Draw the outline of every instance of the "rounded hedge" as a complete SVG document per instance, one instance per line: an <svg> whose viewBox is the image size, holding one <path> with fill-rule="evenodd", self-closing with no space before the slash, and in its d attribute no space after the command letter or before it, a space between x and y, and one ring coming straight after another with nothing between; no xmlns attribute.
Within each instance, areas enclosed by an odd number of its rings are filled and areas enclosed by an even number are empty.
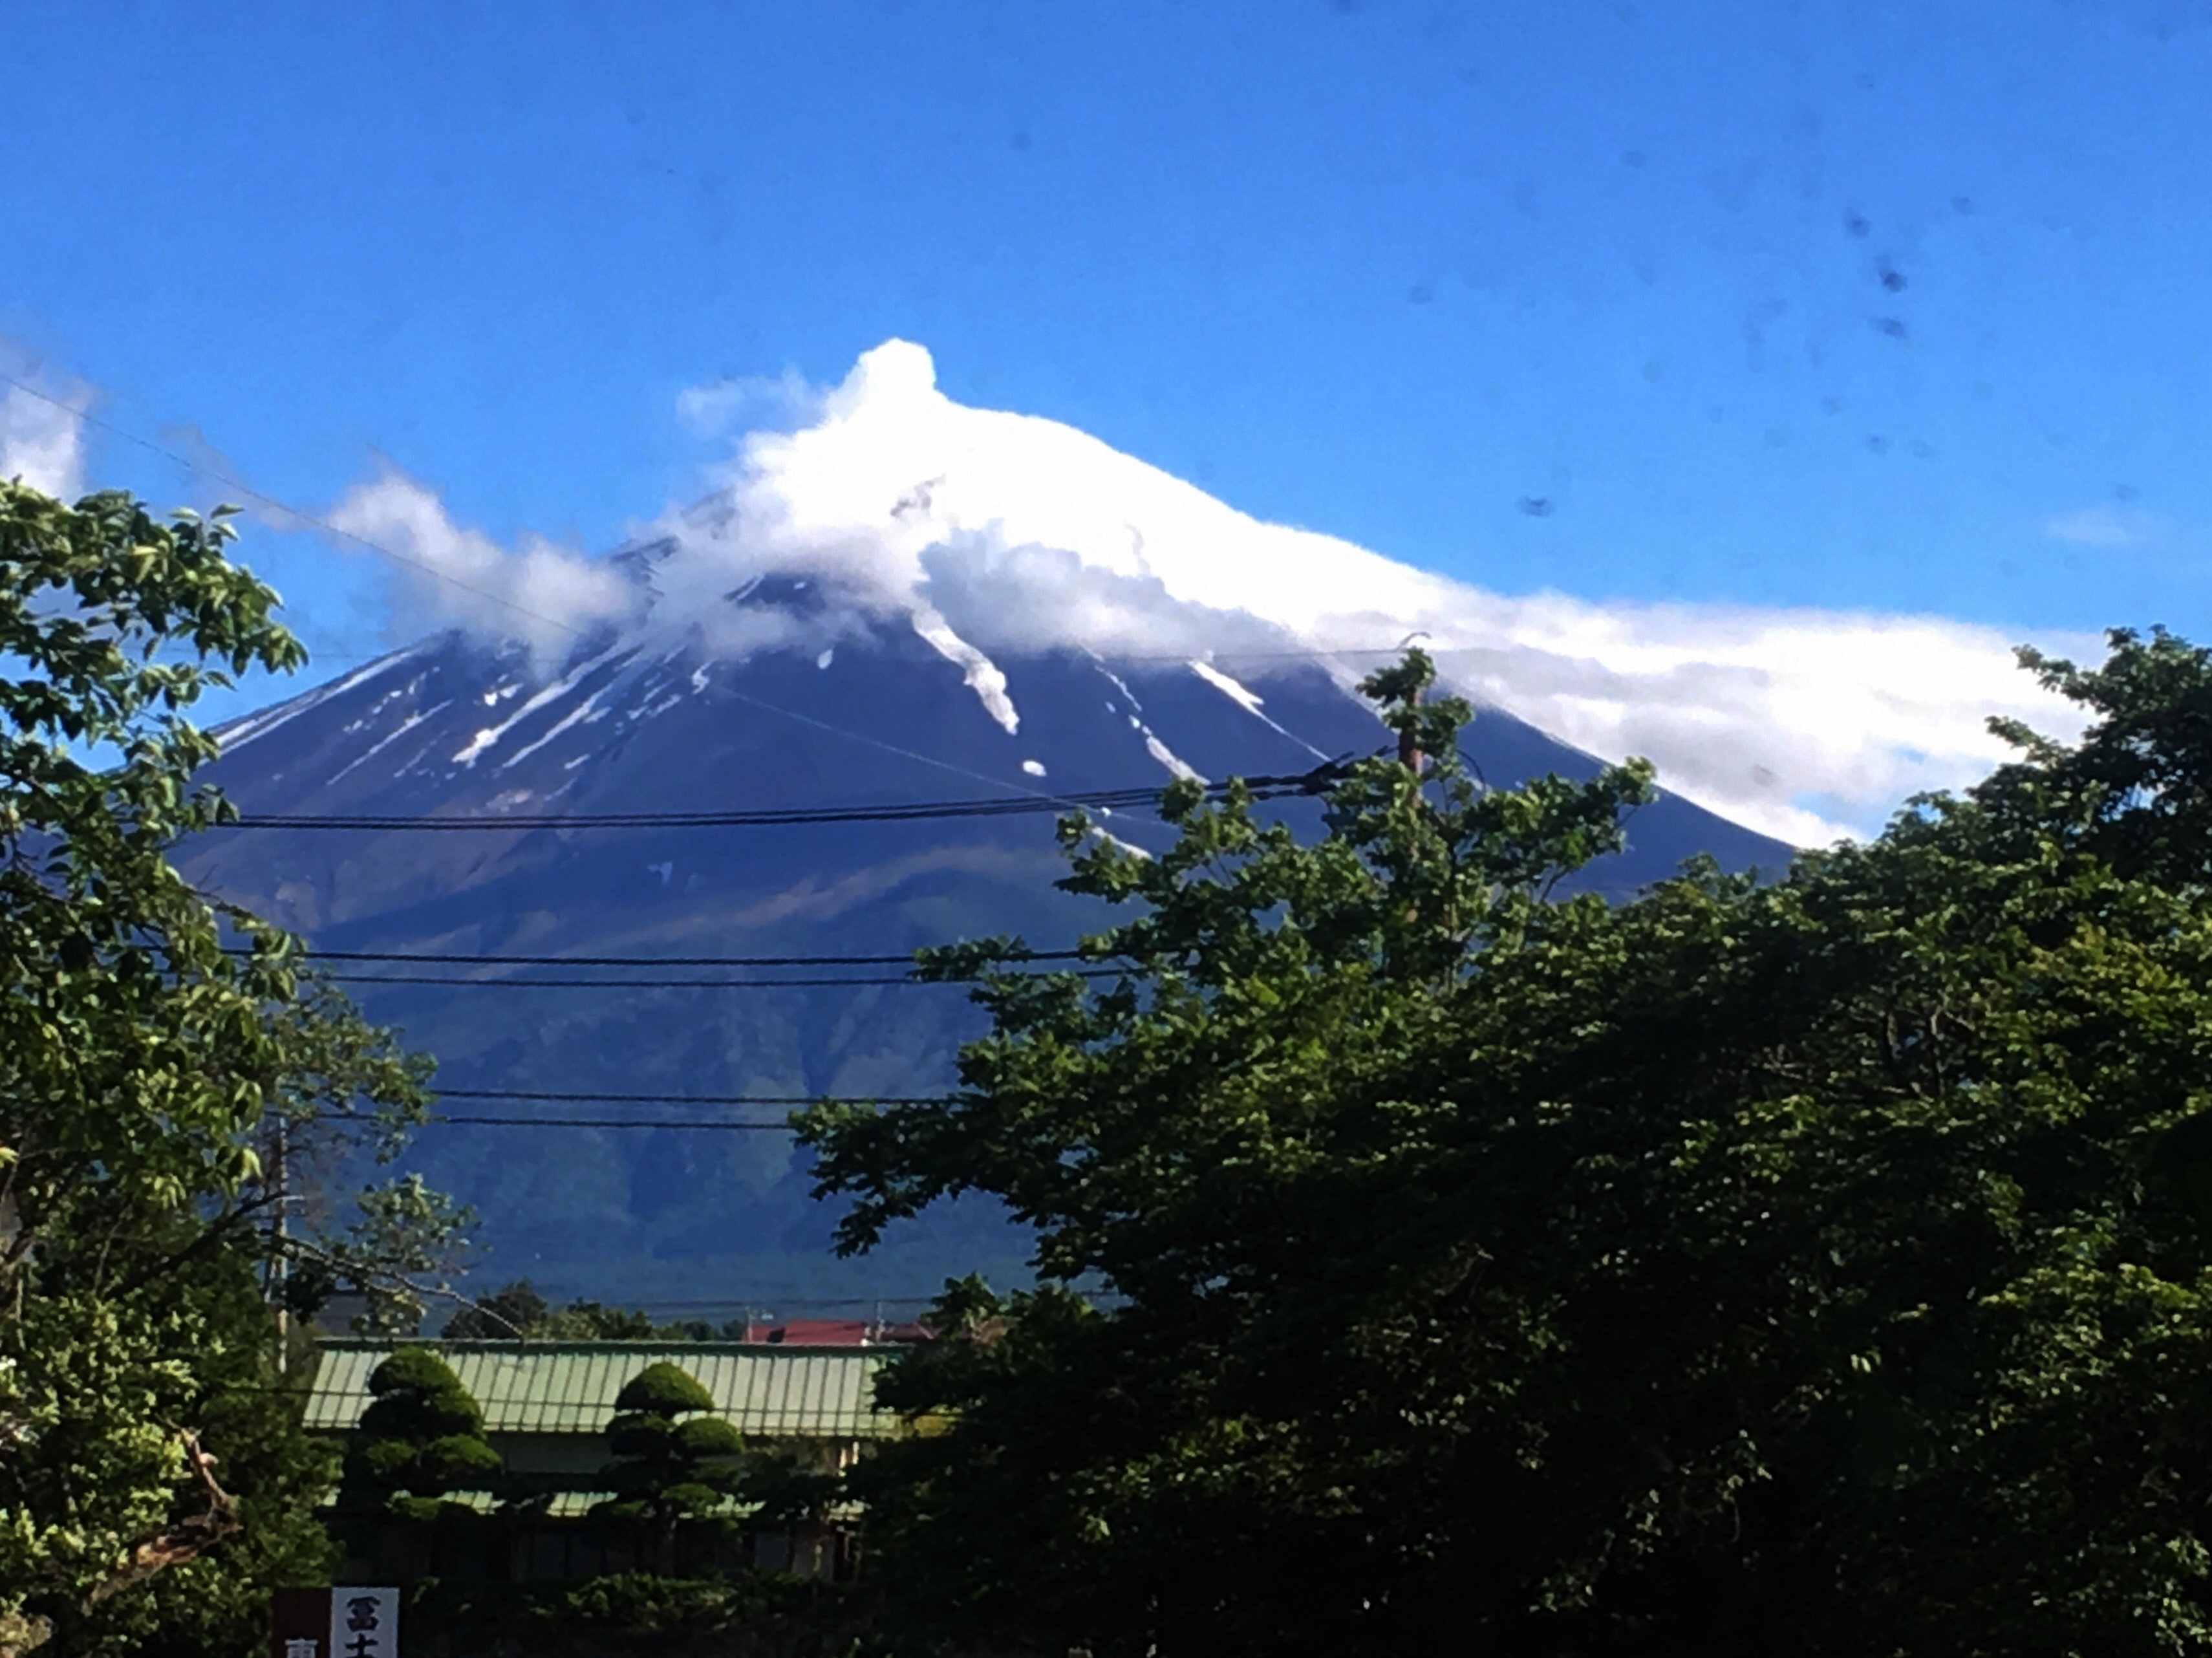
<svg viewBox="0 0 2212 1658"><path fill-rule="evenodd" d="M356 1447L347 1460L346 1474L349 1479L374 1484L398 1483L411 1464L416 1451L413 1444L403 1440L379 1439Z"/></svg>
<svg viewBox="0 0 2212 1658"><path fill-rule="evenodd" d="M362 1415L343 1465L343 1507L380 1506L404 1517L420 1518L440 1512L436 1498L454 1489L481 1486L498 1477L503 1460L483 1436L483 1412L444 1358L425 1347L413 1346L397 1349L375 1367L368 1383L373 1400Z"/></svg>
<svg viewBox="0 0 2212 1658"><path fill-rule="evenodd" d="M453 1436L440 1438L422 1447L417 1457L415 1485L422 1491L453 1489L474 1479L488 1479L497 1476L504 1467L497 1451L481 1437Z"/></svg>
<svg viewBox="0 0 2212 1658"><path fill-rule="evenodd" d="M744 1448L742 1435L732 1424L720 1417L702 1416L686 1421L674 1430L676 1447L687 1459L702 1459L739 1455Z"/></svg>
<svg viewBox="0 0 2212 1658"><path fill-rule="evenodd" d="M378 1398L402 1390L420 1392L462 1391L458 1376L440 1355L426 1348L411 1346L397 1349L377 1365L368 1379L368 1392Z"/></svg>
<svg viewBox="0 0 2212 1658"><path fill-rule="evenodd" d="M714 1513L725 1501L725 1493L710 1485L696 1481L684 1481L666 1487L659 1493L659 1501L665 1508L694 1518L704 1517Z"/></svg>
<svg viewBox="0 0 2212 1658"><path fill-rule="evenodd" d="M624 1385L615 1401L618 1412L645 1412L664 1417L714 1409L714 1400L697 1380L672 1362L660 1361L648 1366Z"/></svg>
<svg viewBox="0 0 2212 1658"><path fill-rule="evenodd" d="M675 1429L669 1418L645 1412L633 1412L617 1417L609 1425L607 1432L611 1448L616 1455L627 1458L655 1459L664 1456L669 1449Z"/></svg>
<svg viewBox="0 0 2212 1658"><path fill-rule="evenodd" d="M601 1471L600 1479L617 1499L603 1510L609 1515L647 1520L665 1527L712 1517L738 1484L739 1472L730 1465L742 1452L743 1440L733 1426L711 1413L715 1401L696 1379L672 1362L659 1362L648 1366L623 1387L607 1433L615 1457Z"/></svg>
<svg viewBox="0 0 2212 1658"><path fill-rule="evenodd" d="M426 1394L396 1391L374 1400L363 1413L359 1426L364 1435L422 1442L459 1435L474 1435L482 1431L482 1410L470 1396L457 1385L451 1389Z"/></svg>

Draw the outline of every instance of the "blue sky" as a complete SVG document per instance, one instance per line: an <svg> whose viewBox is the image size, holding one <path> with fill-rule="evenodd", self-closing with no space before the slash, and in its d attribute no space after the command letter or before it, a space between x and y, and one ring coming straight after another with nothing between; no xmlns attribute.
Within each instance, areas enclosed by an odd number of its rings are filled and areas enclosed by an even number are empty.
<svg viewBox="0 0 2212 1658"><path fill-rule="evenodd" d="M1932 613L2025 635L2159 622L2212 638L2206 382L2212 363L2212 6L2163 0L1900 4L971 3L142 7L26 0L10 9L0 164L0 326L11 371L95 392L103 417L164 443L208 446L263 490L321 507L388 463L436 489L456 521L601 549L696 482L725 446L677 416L684 387L788 372L823 385L889 337L926 344L951 398L1063 420L1263 518L1303 525L1508 595ZM386 595L368 569L313 538L253 531L248 548L331 666L380 642ZM93 432L86 476L164 500L207 497L173 465Z"/></svg>

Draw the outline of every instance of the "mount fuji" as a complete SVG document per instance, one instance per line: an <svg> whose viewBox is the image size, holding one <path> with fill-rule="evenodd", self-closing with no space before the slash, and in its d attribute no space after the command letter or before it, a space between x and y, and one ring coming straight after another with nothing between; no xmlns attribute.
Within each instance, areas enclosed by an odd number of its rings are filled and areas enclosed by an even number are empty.
<svg viewBox="0 0 2212 1658"><path fill-rule="evenodd" d="M399 611L421 637L317 689L223 726L211 777L249 817L495 820L463 834L374 826L216 830L181 857L188 877L338 953L416 953L443 963L341 964L367 1013L437 1055L449 1115L573 1120L566 1127L443 1122L420 1136L410 1164L483 1213L486 1281L528 1275L544 1291L717 1315L844 1302L908 1309L953 1272L1018 1275L1026 1245L987 1204L963 1204L908 1225L873 1257L839 1263L827 1253L831 1223L785 1133L581 1124L740 1114L780 1121L782 1108L671 1110L619 1096L768 1098L928 1094L950 1084L957 1046L982 1027L957 987L896 983L897 969L758 969L592 965L595 958L881 957L974 935L1013 932L1050 950L1101 922L1103 913L1058 891L1052 813L728 827L565 825L562 817L883 806L1157 787L1177 776L1285 775L1389 740L1352 684L1395 644L1351 653L1285 610L1355 593L1366 637L1435 613L1405 599L1452 585L1313 536L1297 558L1211 498L1049 422L977 430L949 416L916 450L912 431L936 395L914 348L884 348L799 431L751 439L723 488L602 559L538 544L513 553L449 525L434 500L398 477L357 490L331 521L408 561ZM1628 891L1704 851L1730 867L1782 868L1792 848L1670 793L1632 818L1628 852L1589 875L1599 890ZM1461 675L1480 707L1463 749L1488 782L1593 772L1599 760L1540 729ZM1107 819L1118 839L1158 851L1165 830L1143 811ZM453 961L527 955L549 964Z"/></svg>
<svg viewBox="0 0 2212 1658"><path fill-rule="evenodd" d="M808 656L773 650L733 664L681 651L602 647L536 678L527 653L442 634L226 729L213 778L247 815L426 817L672 812L906 804L1158 786L1187 771L1211 779L1303 772L1327 756L1376 750L1389 734L1326 668L1293 659L1106 660L1060 653L1006 661L992 698L1019 711L1012 732L933 645L892 628ZM220 832L191 853L186 872L331 951L585 957L890 956L967 936L1018 932L1044 950L1069 943L1102 915L1051 886L1062 866L1048 813L757 828L494 829L453 834L369 828ZM483 1213L489 1275L529 1276L547 1291L652 1303L741 1307L925 1297L945 1274L980 1265L1011 1275L1024 1249L983 1208L914 1224L876 1258L837 1264L826 1253L830 1223L783 1136L759 1132L441 1125L421 1136L415 1165ZM382 964L345 971L465 982L349 984L368 1012L440 1057L439 1083L454 1089L762 1097L925 1093L949 1084L957 1044L981 1027L957 988L844 983L799 988L792 977L896 977L859 974ZM1634 817L1630 851L1597 875L1616 890L1661 876L1692 852L1777 869L1790 850L1670 796ZM1465 751L1492 782L1596 764L1509 715L1487 712L1467 732ZM635 1119L669 1113L635 1106L447 1103L448 1113ZM1143 812L1109 818L1117 837L1158 850L1164 829ZM795 580L772 596L763 583L735 603L806 606L810 586ZM671 976L769 981L762 988L676 987Z"/></svg>

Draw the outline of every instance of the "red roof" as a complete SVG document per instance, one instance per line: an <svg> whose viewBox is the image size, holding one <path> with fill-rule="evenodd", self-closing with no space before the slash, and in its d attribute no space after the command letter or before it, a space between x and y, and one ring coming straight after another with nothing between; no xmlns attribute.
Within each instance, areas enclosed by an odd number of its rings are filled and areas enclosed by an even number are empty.
<svg viewBox="0 0 2212 1658"><path fill-rule="evenodd" d="M927 1340L927 1333L919 1323L883 1323L871 1320L845 1319L793 1319L772 1322L749 1322L744 1339L750 1343L816 1346L850 1346Z"/></svg>

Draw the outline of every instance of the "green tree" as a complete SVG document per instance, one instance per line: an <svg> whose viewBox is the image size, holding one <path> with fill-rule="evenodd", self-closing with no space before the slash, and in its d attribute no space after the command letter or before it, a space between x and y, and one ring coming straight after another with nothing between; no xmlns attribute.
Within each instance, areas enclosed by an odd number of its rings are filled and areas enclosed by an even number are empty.
<svg viewBox="0 0 2212 1658"><path fill-rule="evenodd" d="M451 1339L647 1340L651 1339L692 1340L707 1339L696 1323L655 1324L649 1314L639 1309L611 1309L580 1297L559 1308L550 1306L527 1279L519 1279L453 1313L442 1333Z"/></svg>
<svg viewBox="0 0 2212 1658"><path fill-rule="evenodd" d="M519 1279L456 1310L447 1321L441 1333L447 1339L516 1339L544 1336L553 1310L527 1279Z"/></svg>
<svg viewBox="0 0 2212 1658"><path fill-rule="evenodd" d="M816 1109L800 1119L826 1191L854 1193L845 1248L951 1192L992 1191L1036 1229L1047 1288L1009 1297L953 1285L935 1314L942 1339L895 1363L879 1395L933 1430L893 1444L864 1470L873 1556L895 1592L957 1629L1126 1652L1401 1650L1437 1634L1501 1654L2166 1654L2212 1651L2205 1573L2212 1521L2212 1090L2211 659L2173 638L2117 633L2101 668L2024 659L2096 721L2074 747L2007 727L2022 756L1962 796L1915 800L1876 841L1805 856L1771 885L1696 866L1626 904L1560 895L1559 878L1609 847L1644 773L1482 793L1455 774L1452 705L1423 702L1420 659L1370 683L1425 778L1391 757L1353 768L1316 845L1170 790L1180 845L1148 862L1067 826L1074 889L1143 908L1086 950L1127 969L1117 983L1012 976L1004 941L934 957L931 971L975 978L995 1029L963 1054L963 1094L946 1106Z"/></svg>
<svg viewBox="0 0 2212 1658"><path fill-rule="evenodd" d="M368 1382L372 1401L364 1412L346 1456L340 1505L357 1514L389 1514L423 1522L441 1518L452 1491L486 1487L501 1473L502 1460L483 1436L482 1410L441 1356L423 1346L399 1347L379 1363Z"/></svg>
<svg viewBox="0 0 2212 1658"><path fill-rule="evenodd" d="M599 1303L580 1297L550 1315L547 1323L548 1333L564 1339L641 1341L658 1338L672 1339L673 1332L683 1327L658 1327L644 1310L605 1308Z"/></svg>
<svg viewBox="0 0 2212 1658"><path fill-rule="evenodd" d="M742 1485L743 1439L735 1426L712 1412L715 1401L699 1382L680 1366L663 1360L648 1365L623 1387L607 1432L613 1457L600 1476L616 1494L599 1511L613 1517L635 1521L643 1528L662 1570L672 1570L678 1533L685 1524L713 1521Z"/></svg>
<svg viewBox="0 0 2212 1658"><path fill-rule="evenodd" d="M216 747L184 712L229 671L296 667L303 653L273 618L274 593L226 557L227 525L185 514L161 523L126 495L91 495L70 507L15 483L0 483L0 1612L18 1646L50 1630L73 1652L232 1639L270 1580L319 1570L325 1548L311 1513L327 1486L328 1465L285 1419L275 1337L258 1284L279 1261L314 1263L324 1284L365 1282L387 1303L418 1293L393 1267L404 1254L434 1266L459 1215L416 1184L379 1187L359 1227L320 1237L273 1223L299 1197L312 1148L355 1144L387 1154L425 1111L427 1064L360 1021L339 996L303 975L297 942L191 889L167 858L177 838L219 823L227 808L191 778ZM313 1303L310 1281L285 1297L301 1311Z"/></svg>
<svg viewBox="0 0 2212 1658"><path fill-rule="evenodd" d="M302 1424L307 1370L271 1375L269 1313L255 1262L234 1249L170 1280L168 1292L192 1303L177 1321L195 1343L190 1390L178 1397L174 1419L194 1424L199 1442L218 1458L212 1472L236 1505L239 1530L216 1547L158 1571L102 1602L97 1626L74 1631L151 1658L256 1654L264 1647L267 1594L272 1585L323 1582L334 1561L319 1509L335 1476L335 1455L328 1444Z"/></svg>

